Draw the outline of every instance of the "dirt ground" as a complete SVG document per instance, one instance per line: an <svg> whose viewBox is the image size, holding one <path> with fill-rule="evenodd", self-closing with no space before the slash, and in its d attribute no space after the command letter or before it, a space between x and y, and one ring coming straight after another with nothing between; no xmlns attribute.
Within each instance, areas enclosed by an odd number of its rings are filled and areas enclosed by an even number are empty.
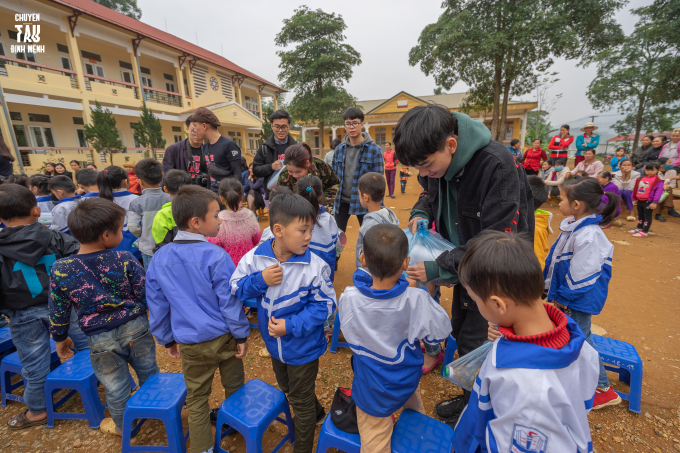
<svg viewBox="0 0 680 453"><path fill-rule="evenodd" d="M650 230L655 234L643 239L633 238L625 232L635 226L622 216L623 227L614 226L604 231L615 246L613 271L608 300L602 313L592 321L610 336L633 344L644 361L644 376L641 414L630 412L625 401L619 406L591 412L590 419L594 447L597 452L661 452L680 451L680 394L677 389L680 366L680 335L677 330L680 313L677 296L680 286L680 261L674 254L675 240L680 234L680 220L669 217L666 223L655 221ZM0 450L10 452L117 452L121 450L121 439L90 429L85 420L58 420L53 430L43 426L10 433L4 422L11 415L25 409L23 404L9 402L6 408L0 408ZM352 352L341 347L337 354L327 353L321 358L316 393L328 412L336 386L351 387L352 374L349 362ZM258 331L254 329L249 339L250 347L245 363L247 380L256 378L276 386L269 358L259 356L264 345ZM440 365L435 370L422 378L421 389L427 413L434 417L434 404L462 392L439 375ZM335 283L338 298L346 286L351 285L355 254L352 244L356 241L359 225L353 216L347 230L348 246L342 256ZM409 180L406 195L401 197L397 186L397 199L386 199L385 204L394 210L405 228L409 213L421 190L414 176ZM133 445L167 445L163 423L149 420L134 440ZM162 372L181 373L181 361L170 359L162 346L157 348L157 359ZM264 451L269 452L286 433L283 425L274 424L265 432ZM231 434L222 441L222 448L232 452L246 452L244 440L240 434ZM561 216L555 199L543 206L553 213L551 243L557 238ZM213 384L211 407L218 407L224 398L218 375ZM441 303L450 312L452 289L443 288ZM77 396L67 405L66 410L82 411L82 405ZM616 389L628 392L628 386L617 381L615 373L608 373ZM184 428L188 428L186 407L183 412ZM291 453L293 449L287 446L281 450L285 453ZM680 199L675 205L680 209Z"/></svg>

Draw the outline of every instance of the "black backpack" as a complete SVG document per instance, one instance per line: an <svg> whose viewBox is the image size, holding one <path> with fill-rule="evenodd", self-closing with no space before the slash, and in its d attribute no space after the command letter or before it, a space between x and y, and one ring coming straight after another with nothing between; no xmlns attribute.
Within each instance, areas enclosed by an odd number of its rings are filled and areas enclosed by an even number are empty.
<svg viewBox="0 0 680 453"><path fill-rule="evenodd" d="M331 420L336 427L342 431L352 434L359 434L356 410L356 406L351 396L351 389L338 388L335 394L331 405L330 414Z"/></svg>

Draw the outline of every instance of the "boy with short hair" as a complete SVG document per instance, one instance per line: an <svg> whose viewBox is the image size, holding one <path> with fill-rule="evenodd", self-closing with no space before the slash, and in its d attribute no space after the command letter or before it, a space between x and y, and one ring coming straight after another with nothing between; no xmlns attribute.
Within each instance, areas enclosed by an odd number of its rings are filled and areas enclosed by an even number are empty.
<svg viewBox="0 0 680 453"><path fill-rule="evenodd" d="M534 250L542 269L545 267L545 260L550 250L550 245L548 241L549 236L552 232L550 224L553 214L539 208L547 201L549 193L549 188L540 176L532 175L527 177L533 195L534 205L535 230L533 240Z"/></svg>
<svg viewBox="0 0 680 453"><path fill-rule="evenodd" d="M71 234L68 227L67 222L68 215L77 205L80 200L80 195L76 195L76 188L71 178L62 175L52 177L49 183L48 188L59 201L52 210L53 219L49 229L60 231L70 235Z"/></svg>
<svg viewBox="0 0 680 453"><path fill-rule="evenodd" d="M271 357L273 369L280 388L285 393L294 412L295 440L293 453L312 453L315 425L323 422L326 414L315 393L315 384L319 367L319 357L325 354L327 343L324 333L324 321L335 311L336 297L330 278L330 268L327 263L309 250L316 214L313 206L300 195L283 193L277 196L270 204L270 226L273 237L244 255L231 279L231 292L242 301L253 298L258 300L258 319L260 332Z"/></svg>
<svg viewBox="0 0 680 453"><path fill-rule="evenodd" d="M362 176L359 180L358 188L360 203L363 208L367 209L368 213L364 216L363 223L360 228L356 245L356 257L355 261L356 267L365 270L360 260L363 244L363 239L366 233L374 226L380 224L390 224L398 226L399 221L395 213L390 209L382 205L386 190L386 182L384 177L380 173L370 172Z"/></svg>
<svg viewBox="0 0 680 453"><path fill-rule="evenodd" d="M152 233L152 228L154 219L159 210L167 203L171 203L171 197L159 187L163 179L162 164L151 157L138 162L134 169L142 189L142 195L131 202L128 211L128 228L133 235L140 238L139 246L145 269L148 269L149 263L154 253L155 243Z"/></svg>
<svg viewBox="0 0 680 453"><path fill-rule="evenodd" d="M419 340L434 345L446 339L451 331L450 320L445 310L431 298L427 292L417 288L412 288L402 274L409 264L407 236L399 227L391 224L380 224L371 228L364 237L363 251L360 255L361 264L369 270L370 276L358 269L354 275L354 287L347 287L339 301L339 317L343 334L353 352L352 363L354 374L352 386L352 397L356 405L362 453L389 453L393 424L391 414L403 407L425 413L419 386L424 359ZM389 329L385 329L385 316L389 316Z"/></svg>
<svg viewBox="0 0 680 453"><path fill-rule="evenodd" d="M16 184L1 184L0 189L0 220L7 226L0 231L0 313L10 319L10 332L24 370L25 387L23 396L27 409L9 419L7 425L10 430L16 430L46 423L46 406L44 384L50 370L51 356L50 350L48 301L50 270L55 260L67 257L77 252L80 246L74 238L61 232L48 229L38 222L40 211L35 196L27 187ZM88 348L86 337L77 325L65 330L71 340L70 344L80 351Z"/></svg>
<svg viewBox="0 0 680 453"><path fill-rule="evenodd" d="M587 413L592 409L599 375L599 354L589 345L577 324L555 307L542 302L544 279L538 262L529 242L516 235L493 231L487 231L480 234L469 246L459 265L459 278L485 318L497 326L503 337L496 340L478 374L467 406L461 416L454 433L454 450L463 452L476 451L568 451L584 453L593 451Z"/></svg>
<svg viewBox="0 0 680 453"><path fill-rule="evenodd" d="M187 388L187 403L189 410L189 429L191 433L191 453L211 452L214 440L210 423L209 403L215 371L219 368L226 399L244 385L244 368L242 359L246 356L250 326L243 310L243 305L230 291L230 278L236 269L230 257L222 248L208 242L206 237L216 237L220 224L218 195L209 190L198 186L186 186L181 188L173 200L172 211L179 231L172 242L159 250L150 264L147 275L147 295L149 303L151 329L159 344L165 345L171 358L182 358L182 367Z"/></svg>
<svg viewBox="0 0 680 453"><path fill-rule="evenodd" d="M99 197L99 188L97 182L97 175L98 173L94 170L87 168L81 170L77 172L76 176L76 180L78 184L79 192L81 193L83 198L95 197Z"/></svg>
<svg viewBox="0 0 680 453"><path fill-rule="evenodd" d="M81 244L79 253L69 258L61 259L54 264L51 272L49 306L52 337L57 343L57 352L60 358L66 359L74 355L67 347L66 338L72 307L78 315L78 322L87 338L91 353L90 359L96 376L105 388L107 403L111 418L104 418L99 429L106 434L121 435L123 428L123 415L126 403L131 394L128 363L135 370L140 386L152 375L158 372L155 354L155 343L149 331L145 293L145 273L137 259L130 252L114 250L122 240L125 215L125 210L111 201L97 197L84 200L76 206L69 216L68 225L72 234Z"/></svg>
<svg viewBox="0 0 680 453"><path fill-rule="evenodd" d="M165 203L155 215L152 223L151 232L155 246L152 251L154 253L161 247L172 242L177 232L177 227L172 214L172 200L182 186L187 185L191 185L192 181L188 172L180 170L170 170L165 174L163 191L170 196L170 201Z"/></svg>

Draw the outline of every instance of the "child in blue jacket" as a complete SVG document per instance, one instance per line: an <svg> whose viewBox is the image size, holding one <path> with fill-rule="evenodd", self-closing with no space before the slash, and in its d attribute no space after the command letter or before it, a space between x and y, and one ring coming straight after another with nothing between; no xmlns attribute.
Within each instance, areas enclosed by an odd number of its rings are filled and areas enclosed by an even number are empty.
<svg viewBox="0 0 680 453"><path fill-rule="evenodd" d="M254 298L258 301L258 321L261 334L272 360L272 364L279 387L287 394L289 402L294 411L295 439L294 453L312 453L315 424L322 422L326 414L315 393L315 383L319 365L319 357L325 353L327 344L324 334L324 322L335 309L336 297L330 278L331 269L327 263L309 250L316 212L313 206L301 196L293 194L280 194L270 204L270 227L274 237L244 255L231 279L231 292L242 301Z"/></svg>

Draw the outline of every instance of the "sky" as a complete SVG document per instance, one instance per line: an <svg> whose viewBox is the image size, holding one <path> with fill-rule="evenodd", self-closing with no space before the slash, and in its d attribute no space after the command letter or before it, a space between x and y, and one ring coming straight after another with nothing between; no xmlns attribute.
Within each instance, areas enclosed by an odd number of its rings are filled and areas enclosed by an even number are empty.
<svg viewBox="0 0 680 453"><path fill-rule="evenodd" d="M440 0L411 0L313 1L249 0L244 2L231 0L137 0L142 12L142 21L216 53L273 83L278 83L279 59L276 52L280 50L274 43L276 34L282 29L284 19L292 16L296 8L302 5L342 15L347 25L346 42L351 45L361 54L362 64L354 69L353 77L346 86L347 90L359 100L387 99L403 90L415 96L431 95L436 85L432 76L427 76L417 67L408 65L408 55L426 25L436 22L442 11ZM588 86L596 74L596 67L579 68L573 60L557 59L551 70L558 72L560 80L549 91L548 96L562 95L550 117L553 125L590 120L589 115L601 115L600 121L612 123L617 119L613 112L603 115L592 108L586 96ZM653 0L632 0L615 16L627 35L631 32L637 19L628 10L649 4ZM459 82L447 92L464 92L469 87ZM535 101L535 95L527 94L521 100Z"/></svg>

